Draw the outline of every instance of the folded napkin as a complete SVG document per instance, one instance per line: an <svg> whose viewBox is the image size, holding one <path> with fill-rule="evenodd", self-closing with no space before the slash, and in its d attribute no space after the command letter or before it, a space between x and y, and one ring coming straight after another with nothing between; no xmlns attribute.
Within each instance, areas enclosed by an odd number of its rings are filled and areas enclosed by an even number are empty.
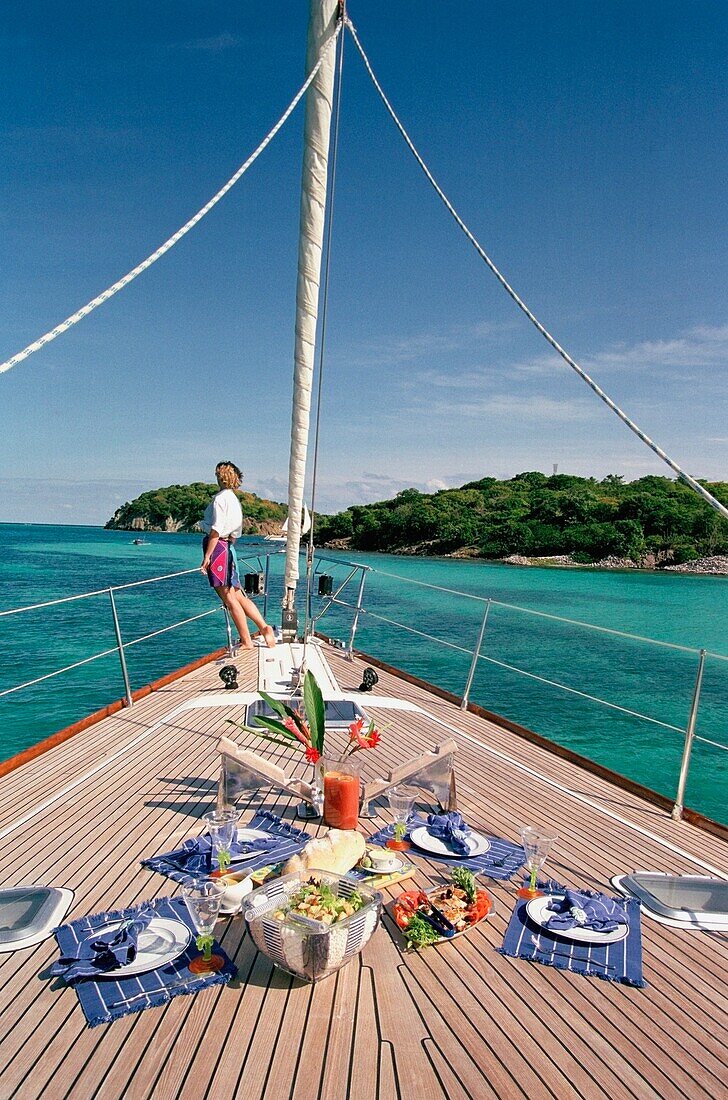
<svg viewBox="0 0 728 1100"><path fill-rule="evenodd" d="M238 972L217 941L213 946L214 953L224 958L223 970L197 975L190 972L189 963L198 952L195 943L195 928L184 901L180 898L159 897L134 908L82 917L56 929L55 936L63 960L77 955L80 941L100 940L112 923L118 925L156 918L183 923L190 932L190 940L186 948L176 957L153 969L131 975L122 971L97 972L82 980L73 981L70 986L75 992L87 1022L91 1027L110 1022L122 1016L165 1004L175 997L198 992L209 987L227 983Z"/></svg>
<svg viewBox="0 0 728 1100"><path fill-rule="evenodd" d="M577 928L583 928L605 933L613 931L620 925L629 924L623 901L599 893L593 894L567 888L563 900L553 901L548 907L547 912L554 912L546 924L548 930L557 932Z"/></svg>
<svg viewBox="0 0 728 1100"><path fill-rule="evenodd" d="M51 968L52 977L61 977L69 984L84 978L92 978L115 970L131 962L136 958L138 937L146 929L154 914L150 911L138 913L134 918L115 923L106 931L92 928L68 949Z"/></svg>
<svg viewBox="0 0 728 1100"><path fill-rule="evenodd" d="M565 929L543 927L529 917L527 900L519 901L513 910L502 945L498 950L504 955L550 966L561 970L637 987L645 987L642 970L642 953L640 903L636 898L613 899L604 895L572 890L553 880L537 883L539 889L560 898L564 894L590 902L597 900L607 903L616 902L619 907L619 923L627 926L627 935L614 941L586 942L562 938ZM551 906L563 907L551 897Z"/></svg>
<svg viewBox="0 0 728 1100"><path fill-rule="evenodd" d="M173 866L191 876L200 875L209 875L213 871L210 839L206 836L186 839L179 849L167 855L167 859ZM280 844L280 839L272 838L257 838L250 840L234 841L230 849L232 863L238 857L255 852L263 852L271 850Z"/></svg>
<svg viewBox="0 0 728 1100"><path fill-rule="evenodd" d="M470 847L467 842L467 838L470 834L471 830L465 823L461 814L457 812L451 812L440 815L436 814L429 814L427 820L428 833L446 843L455 852L464 855L469 855Z"/></svg>
<svg viewBox="0 0 728 1100"><path fill-rule="evenodd" d="M234 857L246 854L250 857L241 865L247 872L284 861L301 850L311 838L310 834L283 820L271 811L260 809L246 827L265 832L269 836L237 841L232 846L233 861L232 870L237 870ZM177 882L181 882L190 877L209 875L212 869L209 837L204 835L200 837L187 839L178 849L142 860L144 866Z"/></svg>

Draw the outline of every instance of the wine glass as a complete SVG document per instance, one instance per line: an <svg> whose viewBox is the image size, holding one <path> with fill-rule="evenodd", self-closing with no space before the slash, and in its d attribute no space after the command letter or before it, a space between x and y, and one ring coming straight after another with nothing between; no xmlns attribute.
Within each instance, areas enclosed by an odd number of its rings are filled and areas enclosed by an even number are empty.
<svg viewBox="0 0 728 1100"><path fill-rule="evenodd" d="M226 887L220 882L209 878L187 879L182 885L182 896L197 933L196 943L197 949L203 953L192 958L189 964L189 969L194 975L220 971L226 963L223 957L212 953L212 946L214 941L213 932Z"/></svg>
<svg viewBox="0 0 728 1100"><path fill-rule="evenodd" d="M539 890L536 885L538 873L542 868L554 842L559 838L557 836L545 834L532 827L526 827L520 830L520 835L526 858L526 865L530 873L530 880L528 886L521 887L517 893L519 898L532 899L543 895L543 891Z"/></svg>
<svg viewBox="0 0 728 1100"><path fill-rule="evenodd" d="M392 839L387 840L385 847L396 850L406 850L411 846L405 838L407 827L413 806L417 796L417 790L411 787L401 786L394 786L387 794L387 799L394 818L394 835Z"/></svg>
<svg viewBox="0 0 728 1100"><path fill-rule="evenodd" d="M210 839L212 864L217 863L217 869L212 871L212 877L218 877L226 872L231 862L231 848L237 834L237 825L239 814L233 810L213 810L203 816Z"/></svg>

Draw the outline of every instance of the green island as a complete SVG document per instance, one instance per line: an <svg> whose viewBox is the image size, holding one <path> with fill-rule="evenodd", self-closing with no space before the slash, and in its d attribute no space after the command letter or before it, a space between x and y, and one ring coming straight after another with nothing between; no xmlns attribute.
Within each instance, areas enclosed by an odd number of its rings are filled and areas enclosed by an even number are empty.
<svg viewBox="0 0 728 1100"><path fill-rule="evenodd" d="M516 564L593 565L615 568L665 568L714 573L728 573L728 524L684 483L664 477L648 476L628 483L615 474L600 480L564 474L549 476L531 470L504 481L490 477L427 495L413 488L403 490L392 499L350 507L334 515L315 517L315 535L318 546L402 554L500 559ZM150 490L122 506L105 525L107 529L178 532L197 531L204 509L217 490L215 485L199 482ZM288 506L241 491L245 535L278 534ZM717 499L728 505L728 482L702 482Z"/></svg>
<svg viewBox="0 0 728 1100"><path fill-rule="evenodd" d="M199 482L185 485L173 485L146 492L120 507L105 525L105 529L143 531L192 532L200 530L200 522L207 504L218 490L217 485ZM262 535L279 533L281 525L287 513L287 505L261 498L251 492L238 492L243 512L243 535Z"/></svg>
<svg viewBox="0 0 728 1100"><path fill-rule="evenodd" d="M593 565L616 568L676 568L691 572L728 572L728 523L685 484L665 477L647 476L628 483L616 474L600 480L563 474L549 476L534 471L521 473L506 481L489 477L428 495L408 488L390 500L350 507L335 515L317 519L317 542L331 547L393 553L502 559L518 564ZM728 482L702 482L717 499L728 505Z"/></svg>

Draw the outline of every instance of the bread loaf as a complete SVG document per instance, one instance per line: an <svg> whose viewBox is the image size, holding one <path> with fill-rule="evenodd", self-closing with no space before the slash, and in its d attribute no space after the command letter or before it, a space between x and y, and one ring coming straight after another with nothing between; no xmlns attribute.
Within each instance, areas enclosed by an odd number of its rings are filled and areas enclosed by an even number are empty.
<svg viewBox="0 0 728 1100"><path fill-rule="evenodd" d="M331 829L325 837L313 839L297 854L291 857L283 867L282 874L301 873L311 869L324 870L339 874L344 874L353 868L365 853L365 843L363 835L353 830L339 830Z"/></svg>

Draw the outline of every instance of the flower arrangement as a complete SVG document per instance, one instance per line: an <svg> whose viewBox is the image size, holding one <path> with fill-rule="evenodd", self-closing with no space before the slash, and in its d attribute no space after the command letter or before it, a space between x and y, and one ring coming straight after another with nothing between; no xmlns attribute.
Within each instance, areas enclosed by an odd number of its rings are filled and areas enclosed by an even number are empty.
<svg viewBox="0 0 728 1100"><path fill-rule="evenodd" d="M278 717L256 716L254 720L258 728L237 723L230 723L282 747L290 748L298 744L303 747L307 761L315 765L324 754L325 730L325 707L322 693L313 673L307 671L304 678L303 691L303 712L273 698L261 690L259 694ZM355 752L376 748L381 739L381 734L372 720L365 730L363 718L359 718L348 726L349 739L341 758L342 762Z"/></svg>

